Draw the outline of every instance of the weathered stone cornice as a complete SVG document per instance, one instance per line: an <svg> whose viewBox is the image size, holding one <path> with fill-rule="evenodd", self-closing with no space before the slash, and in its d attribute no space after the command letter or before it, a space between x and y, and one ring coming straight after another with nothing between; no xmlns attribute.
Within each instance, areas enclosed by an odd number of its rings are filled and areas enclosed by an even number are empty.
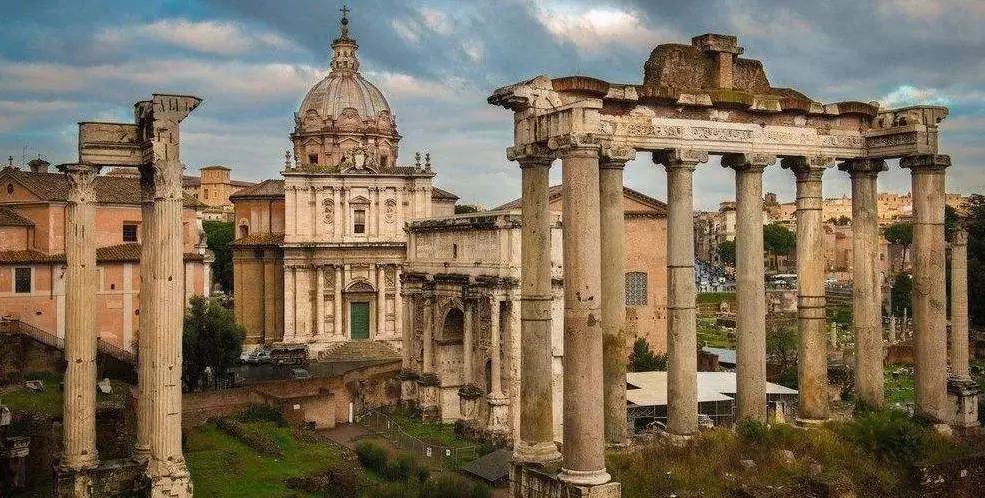
<svg viewBox="0 0 985 498"><path fill-rule="evenodd" d="M598 136L588 133L570 133L564 135L552 137L548 140L547 146L549 149L557 151L562 154L578 150L599 150L601 146L601 142Z"/></svg>

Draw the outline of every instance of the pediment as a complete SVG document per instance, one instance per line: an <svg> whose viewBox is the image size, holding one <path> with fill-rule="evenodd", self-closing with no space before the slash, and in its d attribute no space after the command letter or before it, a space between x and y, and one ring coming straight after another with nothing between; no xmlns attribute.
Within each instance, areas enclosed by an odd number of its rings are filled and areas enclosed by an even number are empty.
<svg viewBox="0 0 985 498"><path fill-rule="evenodd" d="M365 197L360 195L353 198L348 201L351 204L368 204L371 202Z"/></svg>
<svg viewBox="0 0 985 498"><path fill-rule="evenodd" d="M347 288L345 292L352 293L369 293L376 292L372 285L365 281L360 280L353 283Z"/></svg>

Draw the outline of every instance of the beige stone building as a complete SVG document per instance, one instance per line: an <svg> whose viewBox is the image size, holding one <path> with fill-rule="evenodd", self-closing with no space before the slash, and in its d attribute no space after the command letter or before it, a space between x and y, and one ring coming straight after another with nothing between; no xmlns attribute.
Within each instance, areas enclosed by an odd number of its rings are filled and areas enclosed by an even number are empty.
<svg viewBox="0 0 985 498"><path fill-rule="evenodd" d="M342 19L340 34L332 44L331 72L308 92L295 116L295 127L292 133L293 153L287 153L281 180L269 180L232 194L238 239L234 243L234 292L237 317L246 328L248 343L305 343L314 351L328 350L335 345L354 340L384 341L399 350L402 302L399 284L406 256L405 223L414 219L453 214L457 196L432 186L433 171L429 155L416 154L414 165L398 166L398 132L395 118L383 94L360 74L357 53L358 44L349 36L347 19Z"/></svg>
<svg viewBox="0 0 985 498"><path fill-rule="evenodd" d="M233 222L233 207L229 196L242 189L256 185L256 183L231 179L231 168L220 165L201 166L199 176L191 175L182 175L182 188L186 196L197 200L204 220ZM118 167L108 171L106 175L139 178L139 173L132 168Z"/></svg>
<svg viewBox="0 0 985 498"><path fill-rule="evenodd" d="M426 417L448 422L466 418L487 431L510 434L512 439L519 437L520 354L521 256L522 198L488 211L413 221L408 226L408 256L405 270L404 355L405 369L437 376L437 387L409 384L404 396L417 401ZM666 204L629 188L622 188L625 231L626 340L629 345L638 337L644 337L658 353L666 351ZM560 435L562 415L563 299L564 270L561 251L562 187L549 188L552 290L551 316L552 384L556 402L552 408L555 432ZM459 397L459 390L471 384L486 395L473 402Z"/></svg>

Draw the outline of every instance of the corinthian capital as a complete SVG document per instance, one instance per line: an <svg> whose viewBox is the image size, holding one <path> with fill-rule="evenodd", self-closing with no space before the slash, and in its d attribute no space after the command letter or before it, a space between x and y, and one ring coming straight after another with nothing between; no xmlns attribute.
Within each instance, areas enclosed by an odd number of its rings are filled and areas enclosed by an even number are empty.
<svg viewBox="0 0 985 498"><path fill-rule="evenodd" d="M601 147L600 154L601 168L620 168L624 167L626 162L634 160L636 156L636 150L630 147L619 145L606 145Z"/></svg>
<svg viewBox="0 0 985 498"><path fill-rule="evenodd" d="M797 157L788 157L781 159L781 167L790 170L794 173L798 180L807 180L820 181L825 170L835 164L835 158L826 156L799 156Z"/></svg>
<svg viewBox="0 0 985 498"><path fill-rule="evenodd" d="M775 163L777 159L776 155L765 154L761 153L730 153L722 156L721 163L723 167L733 169L737 171L744 170L757 170L761 171L766 167Z"/></svg>
<svg viewBox="0 0 985 498"><path fill-rule="evenodd" d="M506 153L507 160L520 162L521 167L529 165L548 165L555 160L555 153L542 144L532 143L533 144L516 145L507 148Z"/></svg>
<svg viewBox="0 0 985 498"><path fill-rule="evenodd" d="M963 227L959 227L954 229L951 233L950 238L950 244L953 246L966 246L968 243L968 233Z"/></svg>
<svg viewBox="0 0 985 498"><path fill-rule="evenodd" d="M838 169L846 172L853 176L866 176L870 175L874 176L888 169L884 160L880 159L866 158L854 158L843 162L838 165Z"/></svg>
<svg viewBox="0 0 985 498"><path fill-rule="evenodd" d="M693 171L697 164L708 162L708 152L694 149L667 149L653 152L653 161L658 164L662 164L667 170L682 167L691 169Z"/></svg>
<svg viewBox="0 0 985 498"><path fill-rule="evenodd" d="M900 167L913 171L924 170L932 172L937 171L941 172L951 165L951 160L949 155L937 154L921 154L902 157L900 160Z"/></svg>
<svg viewBox="0 0 985 498"><path fill-rule="evenodd" d="M68 202L77 204L86 203L93 204L97 202L94 186L95 179L99 173L101 167L87 164L64 164L56 167L65 174L68 179L70 188L68 196Z"/></svg>

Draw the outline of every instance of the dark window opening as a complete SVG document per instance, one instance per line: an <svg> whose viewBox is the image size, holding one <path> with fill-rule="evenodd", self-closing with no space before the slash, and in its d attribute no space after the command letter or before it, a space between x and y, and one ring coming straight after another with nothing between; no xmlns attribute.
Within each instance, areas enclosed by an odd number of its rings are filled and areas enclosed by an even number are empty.
<svg viewBox="0 0 985 498"><path fill-rule="evenodd" d="M31 279L32 277L32 272L30 267L22 267L18 268L15 268L15 293L30 293L32 285Z"/></svg>
<svg viewBox="0 0 985 498"><path fill-rule="evenodd" d="M248 225L243 224L245 225L240 225L239 230L239 236L240 238L247 237L249 234L249 229Z"/></svg>
<svg viewBox="0 0 985 498"><path fill-rule="evenodd" d="M318 155L316 154L309 154L308 157L309 164L313 165L317 165L318 163Z"/></svg>
<svg viewBox="0 0 985 498"><path fill-rule="evenodd" d="M138 228L136 224L126 223L123 224L122 233L123 242L138 242Z"/></svg>
<svg viewBox="0 0 985 498"><path fill-rule="evenodd" d="M365 233L366 211L361 209L356 209L358 210L354 210L354 233L359 234Z"/></svg>
<svg viewBox="0 0 985 498"><path fill-rule="evenodd" d="M452 257L453 259L457 259L458 257L458 248L457 244L453 244L452 247Z"/></svg>

